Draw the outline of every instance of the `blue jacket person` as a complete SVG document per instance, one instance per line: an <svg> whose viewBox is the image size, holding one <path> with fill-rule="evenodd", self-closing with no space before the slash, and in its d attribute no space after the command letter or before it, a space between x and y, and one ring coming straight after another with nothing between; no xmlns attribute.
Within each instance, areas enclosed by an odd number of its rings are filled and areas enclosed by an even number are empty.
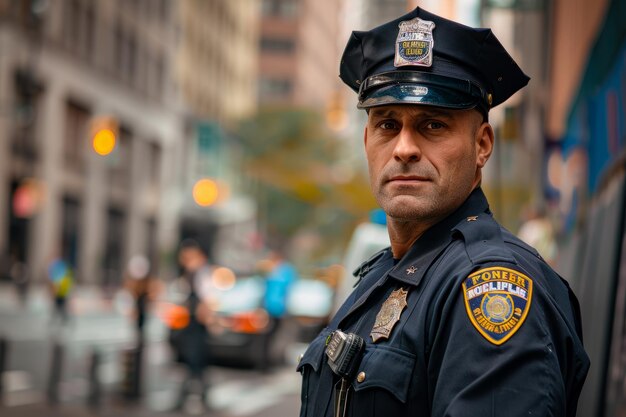
<svg viewBox="0 0 626 417"><path fill-rule="evenodd" d="M487 113L528 83L526 76L489 29L474 29L445 19L418 8L404 16L367 32L352 32L339 67L342 80L358 93L358 107L368 111L364 142L373 194L387 215L391 246L376 255L357 269L358 285L324 331L310 344L297 366L303 377L301 417L351 416L356 417L575 416L577 401L590 363L583 348L578 303L568 285L534 250L496 223L481 188L481 171L492 153L494 134Z"/></svg>

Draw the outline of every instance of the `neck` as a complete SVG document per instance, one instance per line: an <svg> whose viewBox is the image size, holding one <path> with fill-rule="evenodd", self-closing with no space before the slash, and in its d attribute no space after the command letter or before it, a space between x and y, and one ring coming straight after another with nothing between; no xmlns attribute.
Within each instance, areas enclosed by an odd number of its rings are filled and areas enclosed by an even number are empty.
<svg viewBox="0 0 626 417"><path fill-rule="evenodd" d="M423 233L437 222L411 221L405 221L388 218L388 222L387 226L390 239L392 253L395 259L401 259L417 240L420 238Z"/></svg>

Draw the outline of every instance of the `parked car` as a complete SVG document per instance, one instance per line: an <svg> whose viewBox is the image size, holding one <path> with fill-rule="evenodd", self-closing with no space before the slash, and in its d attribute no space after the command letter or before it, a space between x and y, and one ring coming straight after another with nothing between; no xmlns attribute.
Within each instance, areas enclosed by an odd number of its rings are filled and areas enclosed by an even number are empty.
<svg viewBox="0 0 626 417"><path fill-rule="evenodd" d="M296 336L297 340L303 342L310 342L328 322L332 312L335 293L333 288L326 282L316 279L300 279L294 283L290 291L287 301L287 310L288 314L296 324L298 332Z"/></svg>
<svg viewBox="0 0 626 417"><path fill-rule="evenodd" d="M208 345L211 363L217 365L238 366L247 367L251 366L256 367L262 366L268 362L269 358L265 357L263 348L269 329L270 320L267 312L263 307L263 301L265 286L263 278L259 276L239 277L232 287L217 292L214 319L210 326L210 334Z"/></svg>

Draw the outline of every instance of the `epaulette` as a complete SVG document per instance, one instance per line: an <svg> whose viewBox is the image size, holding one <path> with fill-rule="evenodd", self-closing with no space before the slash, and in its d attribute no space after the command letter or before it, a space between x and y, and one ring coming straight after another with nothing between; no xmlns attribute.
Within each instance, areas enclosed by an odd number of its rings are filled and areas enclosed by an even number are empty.
<svg viewBox="0 0 626 417"><path fill-rule="evenodd" d="M363 278L370 270L372 265L378 261L387 251L390 248L385 248L377 252L364 262L352 272L353 276L358 278L353 287L357 287L360 283Z"/></svg>
<svg viewBox="0 0 626 417"><path fill-rule="evenodd" d="M499 225L489 213L481 213L478 215L468 217L456 225L452 232L461 234L469 257L473 264L480 264L486 262L496 262L500 261L513 263L517 263L511 251L507 247L504 242L501 229Z"/></svg>

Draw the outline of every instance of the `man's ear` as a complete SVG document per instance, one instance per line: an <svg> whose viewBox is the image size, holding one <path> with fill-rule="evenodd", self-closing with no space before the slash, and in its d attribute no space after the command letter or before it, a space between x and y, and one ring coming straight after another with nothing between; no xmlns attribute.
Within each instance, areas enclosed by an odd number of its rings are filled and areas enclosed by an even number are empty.
<svg viewBox="0 0 626 417"><path fill-rule="evenodd" d="M364 129L364 146L367 146L367 126L365 126Z"/></svg>
<svg viewBox="0 0 626 417"><path fill-rule="evenodd" d="M476 133L476 146L477 152L476 161L478 168L483 168L486 164L493 150L494 142L494 134L492 126L488 123L484 121L478 129Z"/></svg>

